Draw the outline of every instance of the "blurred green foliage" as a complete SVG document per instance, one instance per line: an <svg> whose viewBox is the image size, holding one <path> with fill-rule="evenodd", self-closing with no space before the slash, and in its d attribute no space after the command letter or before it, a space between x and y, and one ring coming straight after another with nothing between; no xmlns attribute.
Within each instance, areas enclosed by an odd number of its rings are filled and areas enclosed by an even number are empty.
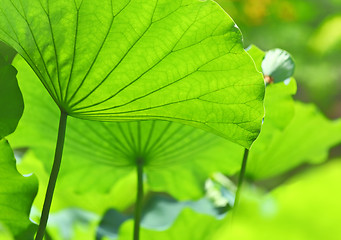
<svg viewBox="0 0 341 240"><path fill-rule="evenodd" d="M251 189L244 192L244 197L239 209L238 214L233 223L230 227L221 230L220 235L225 236L222 239L255 240L273 239L286 240L320 240L322 239L335 240L341 239L340 222L341 209L339 203L341 192L338 190L341 183L341 160L337 159L323 166L318 167L295 177L279 188L266 195Z"/></svg>

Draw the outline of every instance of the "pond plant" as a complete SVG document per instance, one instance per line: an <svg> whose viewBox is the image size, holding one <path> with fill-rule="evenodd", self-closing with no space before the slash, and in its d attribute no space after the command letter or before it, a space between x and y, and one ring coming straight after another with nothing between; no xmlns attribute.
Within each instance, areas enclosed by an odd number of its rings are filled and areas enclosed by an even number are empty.
<svg viewBox="0 0 341 240"><path fill-rule="evenodd" d="M314 106L293 101L292 97L296 92L296 83L293 77L294 62L290 54L280 49L264 52L254 46L244 50L241 32L231 18L214 1L184 0L104 0L45 1L37 0L0 0L0 39L18 53L11 65L4 59L0 59L0 108L1 166L0 230L16 239L53 239L53 230L46 232L52 200L56 199L70 224L74 224L73 218L80 218L94 225L88 229L97 229L96 239L113 236L125 239L153 239L153 232L140 228L147 224L146 215L153 216L153 205L148 208L146 203L155 192L165 192L177 200L174 206L189 206L198 210L196 203L182 201L196 200L205 195L204 183L211 179L218 187L218 192L225 191L224 206L215 217L230 218L232 211L237 217L243 181L250 182L279 175L305 162L319 163L325 160L328 149L341 142L341 137L334 133L341 130L340 120L331 121L323 117ZM214 230L229 224L226 220L218 221L211 216L210 223L204 229L213 233L192 236L190 230L178 239L217 239ZM119 202L123 209L133 204L133 213L126 217L114 211L112 222L120 222L109 230L104 225L110 215L107 211ZM17 170L12 149L4 137L8 138L13 148L25 151ZM28 219L34 208L42 208L38 226ZM171 219L190 219L197 213L186 211ZM179 227L176 223L160 234L176 238L173 228ZM222 176L231 176L239 173L236 187ZM66 228L63 217L58 216L50 220ZM205 202L217 211L219 204L214 205L207 196ZM18 172L33 172L35 176L23 177ZM84 207L82 211L72 209L77 202ZM96 207L87 205L86 200L95 203ZM77 239L69 234L63 239ZM224 198L215 196L216 203ZM134 226L127 227L133 218ZM84 211L96 212L86 215ZM322 127L325 134L319 134Z"/></svg>

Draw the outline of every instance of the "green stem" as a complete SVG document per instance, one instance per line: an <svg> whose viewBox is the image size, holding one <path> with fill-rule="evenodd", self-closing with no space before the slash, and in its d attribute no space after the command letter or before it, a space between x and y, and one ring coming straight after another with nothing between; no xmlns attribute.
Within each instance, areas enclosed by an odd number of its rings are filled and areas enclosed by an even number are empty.
<svg viewBox="0 0 341 240"><path fill-rule="evenodd" d="M245 148L244 153L242 164L242 165L239 176L237 189L235 198L234 207L235 209L239 203L240 195L243 182L245 174L247 162L249 150Z"/></svg>
<svg viewBox="0 0 341 240"><path fill-rule="evenodd" d="M55 186L58 174L60 167L63 149L65 137L66 124L67 120L67 113L61 111L59 126L57 142L56 146L54 159L53 166L51 172L47 189L41 217L40 222L35 240L41 240L43 239L47 223L51 204L53 196Z"/></svg>
<svg viewBox="0 0 341 240"><path fill-rule="evenodd" d="M137 194L135 207L134 222L134 240L139 240L140 223L141 219L142 210L143 190L143 159L139 158L138 160L137 158Z"/></svg>

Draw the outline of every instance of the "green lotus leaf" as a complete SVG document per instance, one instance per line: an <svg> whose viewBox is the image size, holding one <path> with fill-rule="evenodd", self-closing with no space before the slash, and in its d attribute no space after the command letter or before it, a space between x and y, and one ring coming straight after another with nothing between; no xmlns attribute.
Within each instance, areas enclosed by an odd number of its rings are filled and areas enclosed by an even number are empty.
<svg viewBox="0 0 341 240"><path fill-rule="evenodd" d="M16 168L16 161L12 149L6 140L2 139L0 142L0 199L0 223L6 227L16 239L30 239L28 233L34 226L29 219L30 210L34 198L37 192L37 181L34 176L26 177L19 174ZM31 232L31 237L33 237L33 232Z"/></svg>
<svg viewBox="0 0 341 240"><path fill-rule="evenodd" d="M0 39L17 50L32 68L61 110L72 116L89 120L114 121L159 119L175 121L191 125L220 135L244 146L249 147L258 134L263 116L263 105L264 85L261 75L256 71L253 61L243 49L241 33L229 16L214 1L184 0L114 0L53 1L27 0L22 1L0 0Z"/></svg>
<svg viewBox="0 0 341 240"><path fill-rule="evenodd" d="M4 58L0 54L0 139L8 135L13 132L16 128L19 121L22 115L24 107L23 99L17 82L16 75L17 72L14 67L7 63Z"/></svg>
<svg viewBox="0 0 341 240"><path fill-rule="evenodd" d="M137 158L143 158L144 162L145 182L151 190L168 192L175 197L182 200L196 198L200 198L204 193L204 182L212 173L219 171L229 175L234 174L239 170L243 152L242 147L214 134L189 126L172 122L156 120L152 121L128 122L121 123L115 122L101 122L82 120L74 118L69 118L63 158L64 158L59 175L57 187L67 189L74 188L74 190L81 193L92 192L108 192L114 186L116 181L130 173L135 171ZM32 148L37 158L43 162L47 173L51 167L50 160L53 156L58 118L58 108L53 104L37 78L25 62L18 58L14 63L18 70L19 83L22 90L26 106L23 117L16 132L9 139L15 148Z"/></svg>
<svg viewBox="0 0 341 240"><path fill-rule="evenodd" d="M247 170L247 176L252 179L265 179L283 173L304 163L316 164L327 160L329 149L341 143L341 138L340 134L341 128L341 120L330 120L323 116L323 115L314 105L295 102L295 112L294 116L288 125L283 129L272 127L269 123L266 127L266 119L265 117L264 127L260 135L253 145L249 155Z"/></svg>

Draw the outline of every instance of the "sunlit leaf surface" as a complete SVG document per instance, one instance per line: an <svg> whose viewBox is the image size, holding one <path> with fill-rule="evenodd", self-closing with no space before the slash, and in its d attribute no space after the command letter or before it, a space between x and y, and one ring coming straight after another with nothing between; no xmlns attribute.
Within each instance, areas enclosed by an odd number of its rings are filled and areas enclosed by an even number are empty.
<svg viewBox="0 0 341 240"><path fill-rule="evenodd" d="M241 33L229 16L213 1L181 0L116 0L50 1L42 2L38 0L22 1L0 0L0 39L16 49L31 66L59 107L71 115L79 118L106 121L116 121L146 119L160 119L181 122L215 133L242 145L248 147L258 135L263 114L263 106L264 84L251 59L243 49Z"/></svg>
<svg viewBox="0 0 341 240"><path fill-rule="evenodd" d="M69 118L62 167L57 184L83 193L91 191L108 192L117 180L131 172L135 172L136 160L142 158L144 162L145 180L151 190L168 192L179 199L198 198L204 194L204 182L211 173L219 171L230 175L236 173L240 167L243 148L213 134L185 125L164 121L150 121L115 123L107 123L81 120L74 118ZM57 107L52 104L48 94L44 92L36 77L26 64L18 59L15 64L19 71L18 75L26 104L24 115L16 132L10 139L14 147L31 147L35 152L36 156L44 162L45 167L48 171L52 164L50 160L53 156L54 144L59 113Z"/></svg>

